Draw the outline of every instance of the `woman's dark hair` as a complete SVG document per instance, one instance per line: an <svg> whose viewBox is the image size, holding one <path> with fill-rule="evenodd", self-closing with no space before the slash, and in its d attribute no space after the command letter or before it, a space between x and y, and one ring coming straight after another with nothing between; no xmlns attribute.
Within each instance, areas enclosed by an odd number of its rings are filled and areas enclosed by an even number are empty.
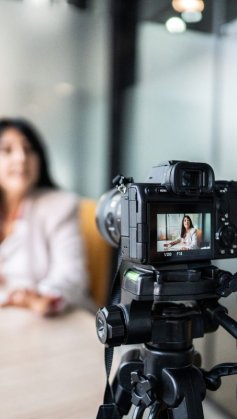
<svg viewBox="0 0 237 419"><path fill-rule="evenodd" d="M186 231L186 230L184 226L184 219L187 218L190 222L190 228L193 228L194 227L191 219L190 216L186 215L184 215L182 220L181 229L181 237L184 238Z"/></svg>
<svg viewBox="0 0 237 419"><path fill-rule="evenodd" d="M5 130L10 129L15 129L21 133L27 140L30 144L33 149L38 156L40 161L40 170L39 177L38 181L36 185L38 187L44 187L57 188L56 184L55 184L51 178L49 171L47 157L45 146L40 134L39 134L37 130L32 124L25 120L20 118L5 118L0 120L0 139Z"/></svg>

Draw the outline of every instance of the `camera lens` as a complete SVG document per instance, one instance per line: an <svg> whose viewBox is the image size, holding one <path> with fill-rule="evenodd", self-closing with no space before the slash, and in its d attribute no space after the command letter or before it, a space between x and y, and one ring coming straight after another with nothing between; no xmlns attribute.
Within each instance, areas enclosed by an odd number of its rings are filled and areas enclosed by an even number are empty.
<svg viewBox="0 0 237 419"><path fill-rule="evenodd" d="M101 197L97 206L96 215L96 220L97 226L100 232L107 242L108 241L112 246L116 247L119 245L120 237L121 210L121 196L120 192L116 189L112 189L106 193Z"/></svg>

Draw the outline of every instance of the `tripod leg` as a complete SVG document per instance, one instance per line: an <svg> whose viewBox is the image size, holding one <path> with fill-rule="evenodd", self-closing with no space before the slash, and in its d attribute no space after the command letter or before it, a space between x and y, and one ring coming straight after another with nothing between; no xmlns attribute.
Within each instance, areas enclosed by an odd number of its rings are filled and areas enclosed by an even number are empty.
<svg viewBox="0 0 237 419"><path fill-rule="evenodd" d="M101 405L97 414L96 419L121 419L122 417L114 404L109 404L107 405Z"/></svg>
<svg viewBox="0 0 237 419"><path fill-rule="evenodd" d="M163 369L164 389L164 397L163 399L167 406L169 406L168 411L169 412L168 419L204 419L202 404L202 400L204 399L206 390L205 383L200 371L195 367L191 366L186 368L176 369Z"/></svg>
<svg viewBox="0 0 237 419"><path fill-rule="evenodd" d="M167 409L162 409L161 404L159 402L155 402L152 406L149 413L148 419L168 419L167 413Z"/></svg>
<svg viewBox="0 0 237 419"><path fill-rule="evenodd" d="M142 419L143 415L144 411L145 413L146 406L137 406L134 411L132 418L133 419Z"/></svg>
<svg viewBox="0 0 237 419"><path fill-rule="evenodd" d="M168 418L171 419L188 419L192 417L192 413L190 410L188 413L186 402L184 398L183 400L177 408L169 409L169 414ZM203 413L202 416L197 416L201 419L204 419ZM197 417L196 415L195 418Z"/></svg>
<svg viewBox="0 0 237 419"><path fill-rule="evenodd" d="M193 418L198 419L204 419L203 411L201 402L200 404L196 403L197 401L196 399L195 401L195 405L189 406L188 408L188 404L187 404L185 399L183 399L183 400L177 408L169 409L168 410L168 419L189 419Z"/></svg>
<svg viewBox="0 0 237 419"><path fill-rule="evenodd" d="M148 419L173 419L172 412L169 413L167 409L161 409L161 407L160 403L156 402L157 403L154 403L150 410L149 414L147 418ZM133 414L132 419L142 419L145 412L146 408L145 406L140 406L136 407Z"/></svg>
<svg viewBox="0 0 237 419"><path fill-rule="evenodd" d="M132 389L131 376L131 372L138 371L142 372L144 367L143 362L141 359L140 350L134 349L126 352L123 356L112 385L115 398L115 402L119 409L122 415L127 415L132 405L131 397Z"/></svg>

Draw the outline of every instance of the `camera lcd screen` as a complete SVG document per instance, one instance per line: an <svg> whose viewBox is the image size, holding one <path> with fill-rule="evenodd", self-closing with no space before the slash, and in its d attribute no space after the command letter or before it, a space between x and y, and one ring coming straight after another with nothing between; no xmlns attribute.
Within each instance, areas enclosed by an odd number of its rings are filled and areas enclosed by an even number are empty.
<svg viewBox="0 0 237 419"><path fill-rule="evenodd" d="M212 259L212 213L211 208L206 205L202 208L200 204L196 208L192 205L184 208L184 204L174 204L169 209L163 205L151 204L150 209L150 219L151 223L150 240L150 254L149 260L153 263L162 261L169 263L172 261L182 261L182 262L208 259Z"/></svg>

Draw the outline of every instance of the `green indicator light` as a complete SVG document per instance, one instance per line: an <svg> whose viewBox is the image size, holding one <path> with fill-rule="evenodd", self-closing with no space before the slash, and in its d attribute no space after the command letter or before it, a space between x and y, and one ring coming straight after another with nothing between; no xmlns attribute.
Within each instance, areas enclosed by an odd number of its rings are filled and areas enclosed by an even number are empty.
<svg viewBox="0 0 237 419"><path fill-rule="evenodd" d="M135 272L131 270L130 270L126 273L126 277L131 280L136 281L137 281L138 277L139 277L139 273Z"/></svg>

